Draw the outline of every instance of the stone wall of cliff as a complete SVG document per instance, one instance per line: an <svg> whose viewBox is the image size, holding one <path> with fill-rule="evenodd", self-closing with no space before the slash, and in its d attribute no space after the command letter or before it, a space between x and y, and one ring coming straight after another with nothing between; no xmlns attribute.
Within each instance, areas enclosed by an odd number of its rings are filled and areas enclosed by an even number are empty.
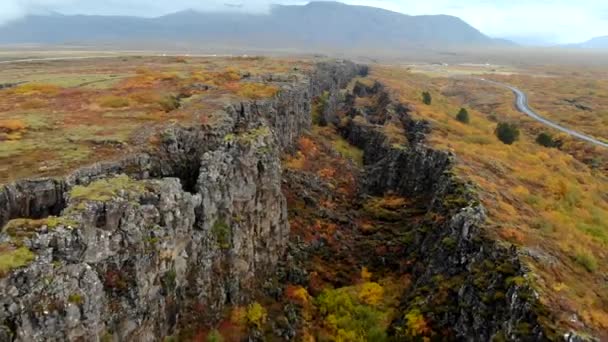
<svg viewBox="0 0 608 342"><path fill-rule="evenodd" d="M100 163L77 171L63 178L18 181L0 188L0 225L8 223L0 236L2 247L11 252L24 253L27 260L22 267L7 272L0 280L0 340L34 341L65 340L130 340L153 341L170 334L194 312L210 320L218 319L226 305L246 303L259 280L272 272L285 247L289 231L285 199L281 191L281 172L280 157L311 124L311 99L325 92L333 94L366 69L349 62L319 63L312 75L297 74L287 79L271 80L282 88L274 98L262 101L235 103L212 115L211 124L197 127L171 127L162 132L160 145L144 153L116 161Z"/></svg>
<svg viewBox="0 0 608 342"><path fill-rule="evenodd" d="M454 330L454 339L484 341L497 340L542 340L558 338L551 326L550 314L540 305L533 290L526 285L526 270L518 257L516 249L489 238L483 228L486 220L486 212L473 187L454 174L453 167L455 157L447 152L433 149L424 143L424 134L429 131L428 122L413 120L407 107L391 100L387 90L379 83L369 86L359 83L353 89L353 96L371 99L365 107L353 106L354 101L348 101L343 111L348 112L349 119L342 124L342 134L353 144L364 150L365 173L362 195L381 195L393 193L416 198L427 203L427 219L409 231L408 245L401 258L415 261L407 271L416 281L403 297L400 310L404 313L392 323L392 333L397 339L405 337L407 313L416 310L422 311L433 323L433 331ZM405 129L407 142L398 145L391 143L384 128L391 122L401 124Z"/></svg>

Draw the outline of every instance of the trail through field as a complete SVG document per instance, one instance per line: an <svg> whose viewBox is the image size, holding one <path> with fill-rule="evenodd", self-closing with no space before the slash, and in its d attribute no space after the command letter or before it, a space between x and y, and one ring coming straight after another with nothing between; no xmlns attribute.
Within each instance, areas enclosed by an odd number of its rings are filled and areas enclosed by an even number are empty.
<svg viewBox="0 0 608 342"><path fill-rule="evenodd" d="M496 85L502 87L510 89L515 94L516 98L515 105L517 110L550 127L556 129L579 139L586 141L595 145L608 148L608 143L599 140L574 130L570 129L539 115L529 106L527 94L515 87L510 85L485 79L481 78L478 80Z"/></svg>

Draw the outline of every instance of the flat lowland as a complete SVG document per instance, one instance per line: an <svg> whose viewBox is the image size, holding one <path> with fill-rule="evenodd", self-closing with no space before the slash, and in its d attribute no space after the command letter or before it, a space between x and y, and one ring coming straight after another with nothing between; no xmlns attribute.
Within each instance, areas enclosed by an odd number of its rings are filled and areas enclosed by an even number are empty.
<svg viewBox="0 0 608 342"><path fill-rule="evenodd" d="M474 80L479 75L515 85L530 93L530 104L542 114L567 126L601 138L606 138L606 72L588 70L576 71L563 67L517 68L483 65L478 66L414 65L382 65L373 67L371 76L390 87L395 97L412 106L415 116L428 120L433 127L429 143L439 148L451 150L456 154L458 173L476 184L490 216L488 233L508 245L516 245L532 272L531 280L542 301L559 314L561 323L578 330L591 329L597 337L608 330L608 289L606 282L608 255L608 179L606 175L607 150L556 133L518 112L513 107L514 96L510 91ZM520 130L520 139L511 145L506 145L497 139L495 132L498 122L513 122ZM537 134L547 132L561 142L561 147L543 147L536 142ZM462 107L469 111L469 123L463 123L455 118ZM424 90L432 94L432 104L424 105L421 94Z"/></svg>
<svg viewBox="0 0 608 342"><path fill-rule="evenodd" d="M3 63L0 72L0 184L23 178L61 175L81 166L134 152L155 141L158 132L169 125L181 125L204 124L211 120L213 113L239 98L260 99L274 95L279 89L270 82L265 81L264 75L293 73L294 69L302 71L309 67L309 63L288 59L275 59L238 57L215 58L158 56L154 57L130 56L105 56L98 58L90 54L83 54L84 59L38 60L15 63ZM38 59L52 57L44 54L25 57ZM5 61L18 59L14 56L3 55Z"/></svg>

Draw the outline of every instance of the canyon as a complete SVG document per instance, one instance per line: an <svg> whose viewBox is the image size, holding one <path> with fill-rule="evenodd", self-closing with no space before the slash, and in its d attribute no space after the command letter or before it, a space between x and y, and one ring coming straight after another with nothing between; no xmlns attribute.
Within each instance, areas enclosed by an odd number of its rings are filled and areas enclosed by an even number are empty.
<svg viewBox="0 0 608 342"><path fill-rule="evenodd" d="M311 72L271 80L281 89L273 98L232 103L212 114L210 122L196 126L173 125L161 132L158 144L145 152L84 167L64 177L17 180L0 188L0 242L4 253L10 253L24 261L0 278L0 341L92 340L115 341L129 340L154 341L179 334L193 324L213 326L222 321L231 307L245 305L261 297L281 303L288 283L312 289L314 260L321 259L323 265L345 262L356 274L361 267L392 277L408 276L408 286L403 286L385 335L388 340L414 340L421 337L448 340L585 340L554 325L551 312L540 304L537 293L527 284L528 272L515 247L492 239L484 230L486 214L473 186L453 172L456 155L427 146L425 137L432 128L429 123L411 118L409 105L396 102L382 83L358 81L368 73L368 67L345 61L318 62ZM352 189L342 194L320 176L286 166L284 160L302 151L301 137L311 133L313 126L334 127L336 134L361 152L361 165L347 161L340 170ZM265 328L253 323L246 335L251 340L288 340L296 337L305 323L303 309L281 304L277 310L269 310ZM343 227L344 240L333 244L322 239L304 240L292 221L305 215ZM411 328L412 313L422 313L429 328L414 332ZM408 198L407 205L373 206L382 197ZM363 217L384 228L366 232L358 222ZM351 274L333 280L335 287L348 285ZM325 206L322 198L332 198L336 206Z"/></svg>

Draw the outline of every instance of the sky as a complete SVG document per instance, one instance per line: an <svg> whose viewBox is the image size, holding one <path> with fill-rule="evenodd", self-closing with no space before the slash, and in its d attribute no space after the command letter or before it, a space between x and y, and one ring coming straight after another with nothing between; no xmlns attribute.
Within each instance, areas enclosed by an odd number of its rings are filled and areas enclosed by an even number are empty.
<svg viewBox="0 0 608 342"><path fill-rule="evenodd" d="M608 0L602 0L415 0L344 0L340 2L356 5L365 5L383 8L411 15L432 14L446 14L458 16L486 34L493 37L511 39L520 43L539 44L558 44L582 42L594 37L608 35ZM212 11L227 10L262 13L268 11L271 4L304 4L309 1L293 0L0 0L0 24L34 13L58 12L64 14L97 14L130 15L152 17L188 9Z"/></svg>

